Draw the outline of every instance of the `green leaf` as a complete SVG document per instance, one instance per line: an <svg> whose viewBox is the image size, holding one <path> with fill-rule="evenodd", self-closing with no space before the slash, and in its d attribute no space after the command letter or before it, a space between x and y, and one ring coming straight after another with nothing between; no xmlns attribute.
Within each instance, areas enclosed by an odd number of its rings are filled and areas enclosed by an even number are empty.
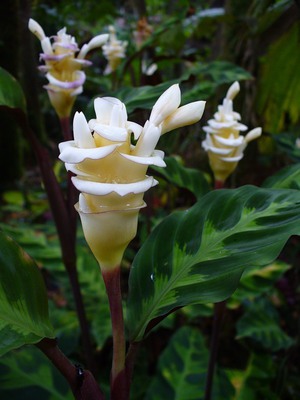
<svg viewBox="0 0 300 400"><path fill-rule="evenodd" d="M40 351L34 347L28 347L0 358L0 397L4 399L8 398L12 400L16 399L25 398L32 400L70 400L74 398L69 388L67 383L58 371Z"/></svg>
<svg viewBox="0 0 300 400"><path fill-rule="evenodd" d="M234 308L240 305L243 301L247 300L251 300L270 290L270 289L274 284L291 266L281 261L276 261L271 264L264 267L255 267L247 269L244 273L242 277L239 285L237 289L230 298L227 303L229 308Z"/></svg>
<svg viewBox="0 0 300 400"><path fill-rule="evenodd" d="M53 329L48 318L48 307L46 289L40 273L36 265L30 257L11 239L0 232L0 356L12 349L17 348L25 344L35 343L46 337L54 338Z"/></svg>
<svg viewBox="0 0 300 400"><path fill-rule="evenodd" d="M130 341L141 341L150 322L155 323L154 319L159 318L179 307L195 303L205 303L222 301L230 296L237 287L242 273L246 268L254 265L263 266L271 263L278 255L289 237L300 232L300 192L292 190L263 189L252 186L246 186L233 190L219 190L208 193L189 210L173 213L155 228L134 259L129 278L129 287L127 325Z"/></svg>
<svg viewBox="0 0 300 400"><path fill-rule="evenodd" d="M281 133L272 135L272 139L274 139L279 149L288 155L290 159L298 163L300 162L300 149L297 145L296 139L297 141L298 137L296 135L291 132L283 132L285 133Z"/></svg>
<svg viewBox="0 0 300 400"><path fill-rule="evenodd" d="M184 167L176 158L172 157L166 157L164 160L167 166L166 168L151 167L169 181L174 184L181 188L187 189L193 193L196 197L198 199L208 192L210 188L207 180L202 172L198 170Z"/></svg>
<svg viewBox="0 0 300 400"><path fill-rule="evenodd" d="M250 304L247 310L237 323L237 339L245 338L249 338L260 344L264 348L276 351L290 347L293 343L293 341L281 328L279 324L279 317L277 312L270 302L260 299L261 300Z"/></svg>
<svg viewBox="0 0 300 400"><path fill-rule="evenodd" d="M269 354L259 354L251 353L246 370L227 370L230 379L236 389L234 400L255 400L259 399L270 400L281 400L274 392L274 380L276 373L276 369L274 359Z"/></svg>
<svg viewBox="0 0 300 400"><path fill-rule="evenodd" d="M26 107L25 97L20 85L15 78L4 69L0 67L0 107L6 107L14 109L20 109L25 111Z"/></svg>
<svg viewBox="0 0 300 400"><path fill-rule="evenodd" d="M172 400L196 400L204 398L205 382L208 363L208 351L205 345L204 338L198 330L187 327L183 327L174 334L167 347L161 356L159 360L157 373L153 381L148 390L145 400L161 400L165 399ZM224 373L217 372L214 380L213 395L213 400L227 400L232 398L233 389Z"/></svg>
<svg viewBox="0 0 300 400"><path fill-rule="evenodd" d="M263 183L263 187L269 188L288 189L295 189L299 190L300 188L300 164L294 164L284 168L274 175L270 177Z"/></svg>

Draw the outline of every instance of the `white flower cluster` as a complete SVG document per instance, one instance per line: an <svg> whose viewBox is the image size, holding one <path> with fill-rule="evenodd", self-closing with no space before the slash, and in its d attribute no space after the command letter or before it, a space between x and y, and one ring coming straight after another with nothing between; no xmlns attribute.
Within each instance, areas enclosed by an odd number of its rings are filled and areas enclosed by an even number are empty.
<svg viewBox="0 0 300 400"><path fill-rule="evenodd" d="M240 87L238 82L234 82L229 89L223 101L222 105L218 105L218 111L214 114L214 118L208 121L208 126L202 127L206 134L206 138L202 143L203 147L208 153L210 164L215 176L215 179L224 182L236 167L238 162L243 158L243 153L248 143L261 135L261 128L256 128L250 131L245 137L239 133L249 129L245 125L239 122L241 118L240 114L233 110L233 100L239 91Z"/></svg>
<svg viewBox="0 0 300 400"><path fill-rule="evenodd" d="M77 95L82 92L84 83L86 78L85 73L80 69L84 66L88 66L92 63L85 59L88 52L93 49L102 46L108 39L108 34L104 34L96 36L87 44L85 44L80 51L74 37L66 33L66 28L59 30L55 36L51 37L46 36L41 26L34 20L30 18L28 26L30 30L41 42L43 53L40 54L40 59L46 63L38 68L46 74L45 75L49 82L45 87L47 90L52 104L60 117L64 117L69 115L74 102Z"/></svg>
<svg viewBox="0 0 300 400"><path fill-rule="evenodd" d="M110 73L116 70L119 65L121 61L125 56L127 46L127 42L118 40L116 34L115 28L111 25L109 28L109 40L106 44L102 46L103 53L107 60L108 60L108 64L104 72L105 75Z"/></svg>

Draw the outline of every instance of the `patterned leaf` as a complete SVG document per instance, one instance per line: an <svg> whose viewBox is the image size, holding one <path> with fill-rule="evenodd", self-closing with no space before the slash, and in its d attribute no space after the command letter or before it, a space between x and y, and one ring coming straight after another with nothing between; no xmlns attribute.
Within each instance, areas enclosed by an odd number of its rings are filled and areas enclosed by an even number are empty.
<svg viewBox="0 0 300 400"><path fill-rule="evenodd" d="M209 193L190 209L172 214L156 227L135 257L130 274L128 303L127 326L130 340L137 341L142 339L150 321L159 318L175 309L189 304L215 302L221 301L229 297L237 287L242 273L245 268L255 265L262 266L269 264L276 258L289 237L300 232L300 192L292 190L261 189L251 186L245 186L234 190L218 190Z"/></svg>
<svg viewBox="0 0 300 400"><path fill-rule="evenodd" d="M204 396L206 373L208 362L208 351L205 345L204 339L199 331L185 326L175 333L166 349L162 354L159 361L157 373L147 393L145 400L195 400L202 399ZM215 377L213 395L214 400L227 400L232 398L233 389L229 381L224 373L218 371Z"/></svg>
<svg viewBox="0 0 300 400"><path fill-rule="evenodd" d="M271 264L264 267L255 267L247 269L244 273L242 277L239 285L237 289L230 298L227 303L229 308L234 308L240 305L242 301L244 301L247 299L253 299L266 292L270 290L270 289L274 284L291 266L281 261L276 261Z"/></svg>
<svg viewBox="0 0 300 400"><path fill-rule="evenodd" d="M48 307L46 289L40 273L37 267L31 258L11 239L0 232L0 355L4 354L10 350L21 346L25 344L35 343L46 337L53 337L53 329L48 318Z"/></svg>
<svg viewBox="0 0 300 400"><path fill-rule="evenodd" d="M276 375L276 367L272 356L265 354L259 354L251 353L246 370L233 370L227 371L231 381L236 389L234 400L255 400L259 399L268 400L281 400L274 391L274 379Z"/></svg>
<svg viewBox="0 0 300 400"><path fill-rule="evenodd" d="M66 381L58 371L39 350L32 346L32 347L23 348L21 351L17 351L0 358L0 398L14 400L22 399L39 400L72 400L74 397L71 392Z"/></svg>
<svg viewBox="0 0 300 400"><path fill-rule="evenodd" d="M268 302L261 300L250 304L247 310L237 323L237 339L246 338L250 338L265 348L274 351L290 347L293 343L293 341L281 328L279 324L279 317L275 308Z"/></svg>
<svg viewBox="0 0 300 400"><path fill-rule="evenodd" d="M198 199L209 191L209 185L207 180L202 172L198 170L184 167L176 158L172 157L167 157L163 160L167 163L167 168L151 167L156 171L172 183L178 186L178 187L187 189L193 193L196 197Z"/></svg>

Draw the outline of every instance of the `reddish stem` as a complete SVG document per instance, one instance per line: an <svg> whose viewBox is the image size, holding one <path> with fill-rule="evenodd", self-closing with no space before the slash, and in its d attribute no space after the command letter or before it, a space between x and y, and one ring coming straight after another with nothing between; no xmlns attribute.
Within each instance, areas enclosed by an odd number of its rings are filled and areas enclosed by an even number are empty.
<svg viewBox="0 0 300 400"><path fill-rule="evenodd" d="M45 338L36 345L48 358L67 380L73 393L76 400L106 400L96 381L90 371L84 370L73 365L65 355L61 351L56 344L56 340L52 339Z"/></svg>
<svg viewBox="0 0 300 400"><path fill-rule="evenodd" d="M112 326L113 344L113 357L111 375L111 400L129 400L129 387L125 367L125 354L126 348L123 313L120 280L120 267L118 266L112 270L102 271L102 273L105 284L109 302Z"/></svg>
<svg viewBox="0 0 300 400"><path fill-rule="evenodd" d="M224 181L216 180L215 179L214 188L215 189L223 189L224 187Z"/></svg>

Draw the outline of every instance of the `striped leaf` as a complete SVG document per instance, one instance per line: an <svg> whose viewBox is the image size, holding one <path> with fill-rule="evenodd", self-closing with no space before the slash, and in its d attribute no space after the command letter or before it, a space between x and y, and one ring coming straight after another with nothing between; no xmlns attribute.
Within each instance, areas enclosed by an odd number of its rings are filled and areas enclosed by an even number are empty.
<svg viewBox="0 0 300 400"><path fill-rule="evenodd" d="M175 309L189 304L215 302L221 301L229 297L237 287L242 273L246 267L254 266L263 266L269 264L277 257L287 240L291 235L300 233L300 193L295 190L262 189L252 186L246 186L233 190L217 190L209 193L188 210L172 214L155 228L134 259L129 279L129 288L127 320L127 330L131 341L140 341L148 330L167 314Z"/></svg>
<svg viewBox="0 0 300 400"><path fill-rule="evenodd" d="M145 400L198 400L204 398L205 383L208 361L208 351L205 345L205 340L199 331L185 326L175 333L159 360L157 373L148 390ZM213 400L227 400L232 399L233 389L224 372L218 371L214 379L213 396Z"/></svg>
<svg viewBox="0 0 300 400"><path fill-rule="evenodd" d="M53 330L48 318L48 309L47 296L45 286L38 268L31 258L11 239L0 232L0 356L11 350L26 344L36 343L45 337L54 337Z"/></svg>

